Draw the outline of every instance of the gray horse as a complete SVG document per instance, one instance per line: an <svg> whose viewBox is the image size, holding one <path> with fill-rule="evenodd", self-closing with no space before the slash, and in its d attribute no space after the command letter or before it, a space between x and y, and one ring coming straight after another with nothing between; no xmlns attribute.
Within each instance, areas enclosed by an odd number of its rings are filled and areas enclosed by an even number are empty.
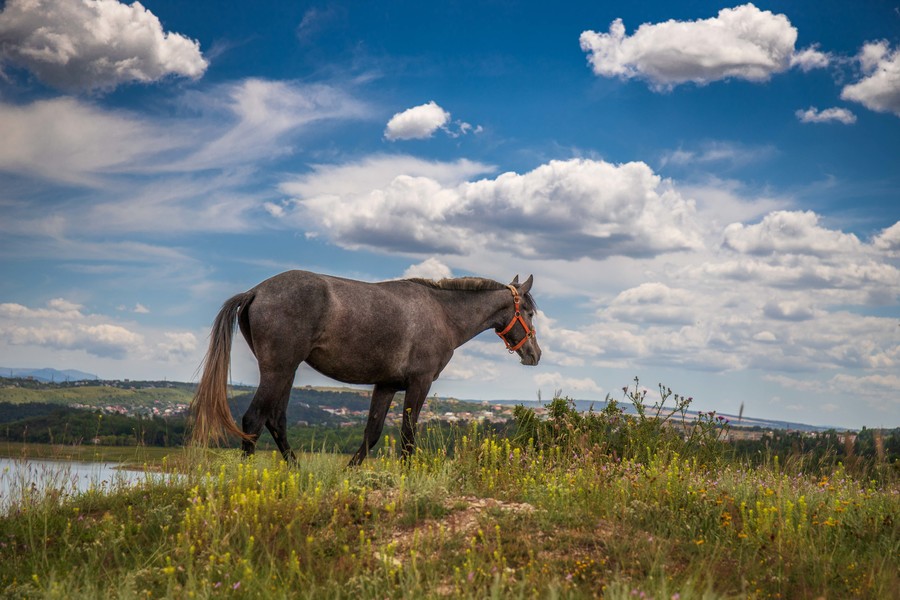
<svg viewBox="0 0 900 600"><path fill-rule="evenodd" d="M520 284L517 277L508 285L487 279L471 277L439 280L413 279L368 283L301 271L290 271L275 276L226 301L214 321L204 368L191 408L194 417L193 438L198 442L219 441L231 434L241 437L244 454L252 454L264 424L287 462L296 460L286 437L286 409L297 368L303 361L327 377L350 384L375 384L362 444L349 463L358 465L379 440L387 413L396 392L405 391L401 438L402 456L407 457L415 448L415 432L418 416L431 386L451 359L455 349L485 330L494 328L510 352L518 353L523 365L538 365L541 354L532 323L536 305L530 293L533 277ZM227 402L227 385L232 337L236 321L259 365L260 385L243 419L243 431L236 426Z"/></svg>

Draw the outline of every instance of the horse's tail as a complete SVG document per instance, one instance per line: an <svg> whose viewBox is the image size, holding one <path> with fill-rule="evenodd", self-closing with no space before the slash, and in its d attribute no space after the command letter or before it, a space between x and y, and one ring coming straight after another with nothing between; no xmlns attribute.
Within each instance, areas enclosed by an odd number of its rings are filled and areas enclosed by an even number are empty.
<svg viewBox="0 0 900 600"><path fill-rule="evenodd" d="M214 321L210 337L209 348L204 360L204 368L196 391L191 404L191 411L193 418L192 441L205 446L209 441L220 442L232 434L244 440L253 440L253 436L246 435L235 422L228 403L227 390L231 348L234 327L241 311L247 309L254 296L253 290L233 296L225 302Z"/></svg>

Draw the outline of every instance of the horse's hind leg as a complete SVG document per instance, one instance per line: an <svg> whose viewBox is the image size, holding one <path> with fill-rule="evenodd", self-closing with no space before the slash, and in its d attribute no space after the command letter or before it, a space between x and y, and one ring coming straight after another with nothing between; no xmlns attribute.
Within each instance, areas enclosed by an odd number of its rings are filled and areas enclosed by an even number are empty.
<svg viewBox="0 0 900 600"><path fill-rule="evenodd" d="M288 442L286 428L286 410L290 395L290 388L282 403L275 412L274 410L266 420L266 426L273 438L283 457L289 464L294 465L297 461L296 457Z"/></svg>
<svg viewBox="0 0 900 600"><path fill-rule="evenodd" d="M294 376L295 369L283 371L260 371L260 384L248 409L243 416L242 423L244 432L254 437L252 441L245 440L241 443L244 455L248 456L254 453L257 440L264 424L268 426L279 448L287 460L286 450L289 454L291 449L287 446L286 431L286 409ZM279 435L272 431L274 426Z"/></svg>
<svg viewBox="0 0 900 600"><path fill-rule="evenodd" d="M382 433L385 420L395 393L394 389L376 385L373 390L369 414L362 444L359 449L349 462L350 467L358 465L366 458L368 453L377 443Z"/></svg>
<svg viewBox="0 0 900 600"><path fill-rule="evenodd" d="M401 429L401 457L406 461L415 450L415 441L416 427L419 415L430 388L431 380L419 380L410 384L406 391L403 409L403 413Z"/></svg>

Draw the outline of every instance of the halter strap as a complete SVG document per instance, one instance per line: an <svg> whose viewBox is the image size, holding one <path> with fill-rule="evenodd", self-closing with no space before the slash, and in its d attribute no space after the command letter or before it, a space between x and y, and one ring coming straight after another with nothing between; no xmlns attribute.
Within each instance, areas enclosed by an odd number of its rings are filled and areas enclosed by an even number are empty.
<svg viewBox="0 0 900 600"><path fill-rule="evenodd" d="M512 285L505 286L511 291L514 301L514 315L510 322L502 331L496 332L504 342L508 351L513 353L523 346L528 339L534 337L535 333L529 326L520 313L520 297L517 289ZM512 329L516 323L520 323L525 331L523 338L517 343L513 344L506 336Z"/></svg>

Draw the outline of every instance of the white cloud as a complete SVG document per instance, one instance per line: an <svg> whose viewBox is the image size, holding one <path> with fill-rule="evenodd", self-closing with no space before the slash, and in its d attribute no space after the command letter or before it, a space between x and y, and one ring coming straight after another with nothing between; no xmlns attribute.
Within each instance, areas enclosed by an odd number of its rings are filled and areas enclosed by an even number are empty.
<svg viewBox="0 0 900 600"><path fill-rule="evenodd" d="M826 109L820 111L815 107L811 107L805 110L797 110L795 114L800 121L804 123L826 123L836 121L847 125L855 123L857 119L855 115L847 109L835 107Z"/></svg>
<svg viewBox="0 0 900 600"><path fill-rule="evenodd" d="M595 160L577 159L551 162L524 174L505 173L495 178L446 186L427 176L398 175L382 187L364 191L336 181L337 193L302 178L285 189L307 192L298 196L296 223L313 223L337 244L352 248L366 247L392 252L466 254L481 248L509 249L526 258L563 258L625 256L648 256L702 247L693 205L643 163L638 162L617 165Z"/></svg>
<svg viewBox="0 0 900 600"><path fill-rule="evenodd" d="M463 159L452 162L430 161L407 155L378 154L368 156L357 162L333 165L313 165L311 172L284 182L279 188L283 193L302 198L306 198L325 195L339 197L364 194L376 189L387 187L399 175L432 179L444 186L456 186L470 178L492 172L494 167L486 164Z"/></svg>
<svg viewBox="0 0 900 600"><path fill-rule="evenodd" d="M181 361L195 358L198 347L198 341L196 336L190 332L163 332L163 340L156 345L158 359L166 362L173 361Z"/></svg>
<svg viewBox="0 0 900 600"><path fill-rule="evenodd" d="M420 263L412 265L404 271L402 278L421 278L437 280L453 277L452 272L450 268L442 262L434 257L431 257Z"/></svg>
<svg viewBox="0 0 900 600"><path fill-rule="evenodd" d="M885 229L873 239L873 243L876 248L889 254L895 256L900 255L900 221Z"/></svg>
<svg viewBox="0 0 900 600"><path fill-rule="evenodd" d="M123 358L129 353L141 349L144 337L120 325L103 322L82 313L82 307L63 299L56 299L48 302L46 308L33 309L16 303L0 304L0 336L13 346L36 346L56 350L80 350L98 357Z"/></svg>
<svg viewBox="0 0 900 600"><path fill-rule="evenodd" d="M365 117L368 108L339 88L250 79L200 92L189 92L173 100L177 106L190 110L178 110L176 116L151 118L134 113L110 110L85 100L62 98L17 106L0 102L0 129L9 143L0 144L0 171L15 177L28 177L27 198L46 197L46 202L17 199L13 187L4 188L5 218L0 221L0 231L40 237L42 243L18 246L34 253L61 246L87 253L97 244L84 236L95 231L125 233L171 231L246 231L267 220L267 211L278 219L278 207L270 175L259 170L262 162L294 152L294 145L313 124L326 120L346 121ZM108 249L105 256L134 256L140 242L126 241ZM59 183L92 187L88 201L80 202L79 191L58 192ZM161 251L143 244L143 254L156 255Z"/></svg>
<svg viewBox="0 0 900 600"><path fill-rule="evenodd" d="M694 21L670 21L654 24L643 24L629 37L621 18L613 21L607 34L586 30L580 36L581 47L586 52L595 74L606 77L635 78L647 79L657 89L666 89L688 82L700 84L731 78L736 78L759 82L768 80L772 75L796 66L806 70L827 65L828 57L813 48L795 52L797 32L785 15L760 10L751 3L737 7L722 9L717 17Z"/></svg>
<svg viewBox="0 0 900 600"><path fill-rule="evenodd" d="M233 84L218 86L204 93L188 93L176 100L179 105L191 109L182 116L165 119L152 119L133 113L105 109L86 101L68 98L37 101L24 105L0 104L0 127L7 143L0 145L0 170L34 173L51 180L98 186L103 175L122 174L156 175L242 168L246 170L249 163L285 155L293 151L288 139L314 123L327 120L351 120L365 117L368 113L366 106L338 88L322 85L303 85L287 82L248 79ZM154 182L154 194L162 186Z"/></svg>
<svg viewBox="0 0 900 600"><path fill-rule="evenodd" d="M703 142L696 150L688 150L681 148L664 153L661 160L661 165L692 166L714 163L725 163L732 166L740 166L764 160L773 156L777 152L772 146L764 146L752 147L730 142L716 141Z"/></svg>
<svg viewBox="0 0 900 600"><path fill-rule="evenodd" d="M603 393L603 389L592 378L579 378L565 377L559 372L545 372L537 374L533 377L534 383L542 389L547 388L548 394L542 396L549 397L551 393L560 392L564 395L573 395L577 393L586 393L597 396Z"/></svg>
<svg viewBox="0 0 900 600"><path fill-rule="evenodd" d="M26 68L42 81L54 87L69 90L110 89L127 82L150 82L172 75L196 78L203 74L208 64L201 54L199 43L180 34L164 31L158 18L138 2L126 5L114 0L97 0L86 2L63 0L8 0L0 16L0 61Z"/></svg>
<svg viewBox="0 0 900 600"><path fill-rule="evenodd" d="M831 62L831 56L827 53L820 52L816 47L809 47L795 53L791 58L791 66L799 68L805 73L814 69L827 67Z"/></svg>
<svg viewBox="0 0 900 600"><path fill-rule="evenodd" d="M699 316L696 311L697 304L691 292L682 289L672 288L662 283L656 282L648 282L621 292L611 303L606 313L614 319L635 323L652 323L689 324L697 320Z"/></svg>
<svg viewBox="0 0 900 600"><path fill-rule="evenodd" d="M854 235L824 228L818 224L819 218L813 211L776 211L769 214L758 224L750 225L735 223L725 228L723 246L739 252L758 255L779 253L826 255L836 253L857 251L862 247L859 239Z"/></svg>
<svg viewBox="0 0 900 600"><path fill-rule="evenodd" d="M417 106L395 114L387 124L384 135L389 141L416 139L425 139L430 137L440 128L446 126L450 119L450 114L434 102L431 101L425 104Z"/></svg>
<svg viewBox="0 0 900 600"><path fill-rule="evenodd" d="M33 173L49 179L70 183L96 184L98 175L122 169L129 165L135 165L163 151L177 148L184 140L173 139L167 132L129 113L105 110L70 97L36 101L28 105L18 106L0 102L0 131L4 131L4 143L0 145L0 171L23 172Z"/></svg>
<svg viewBox="0 0 900 600"><path fill-rule="evenodd" d="M857 82L844 87L841 94L842 99L858 102L874 111L892 113L900 117L900 47L892 50L887 41L879 41L865 44L857 57L862 72L864 77Z"/></svg>
<svg viewBox="0 0 900 600"><path fill-rule="evenodd" d="M142 304L138 303L132 308L130 308L124 305L121 305L116 308L120 311L132 312L136 314L149 314L150 310Z"/></svg>
<svg viewBox="0 0 900 600"><path fill-rule="evenodd" d="M804 321L814 318L815 314L813 308L803 301L791 300L770 300L763 306L763 313L766 317L777 320L794 321Z"/></svg>
<svg viewBox="0 0 900 600"><path fill-rule="evenodd" d="M44 307L33 308L16 303L0 303L0 355L10 357L26 355L48 357L59 363L100 359L120 362L129 358L140 362L200 364L198 337L192 332L177 332L148 329L138 330L134 324L119 323L104 315L87 313L83 306L61 298L48 301ZM133 312L140 312L141 305L137 304Z"/></svg>
<svg viewBox="0 0 900 600"><path fill-rule="evenodd" d="M197 148L190 154L169 162L165 167L174 171L191 171L203 169L220 169L224 166L245 165L249 162L289 154L293 149L283 141L288 135L314 123L327 120L352 120L366 117L369 113L368 107L339 88L321 84L306 84L250 78L235 84L220 86L207 94L186 96L185 101L196 104L204 113L200 124L204 129Z"/></svg>

